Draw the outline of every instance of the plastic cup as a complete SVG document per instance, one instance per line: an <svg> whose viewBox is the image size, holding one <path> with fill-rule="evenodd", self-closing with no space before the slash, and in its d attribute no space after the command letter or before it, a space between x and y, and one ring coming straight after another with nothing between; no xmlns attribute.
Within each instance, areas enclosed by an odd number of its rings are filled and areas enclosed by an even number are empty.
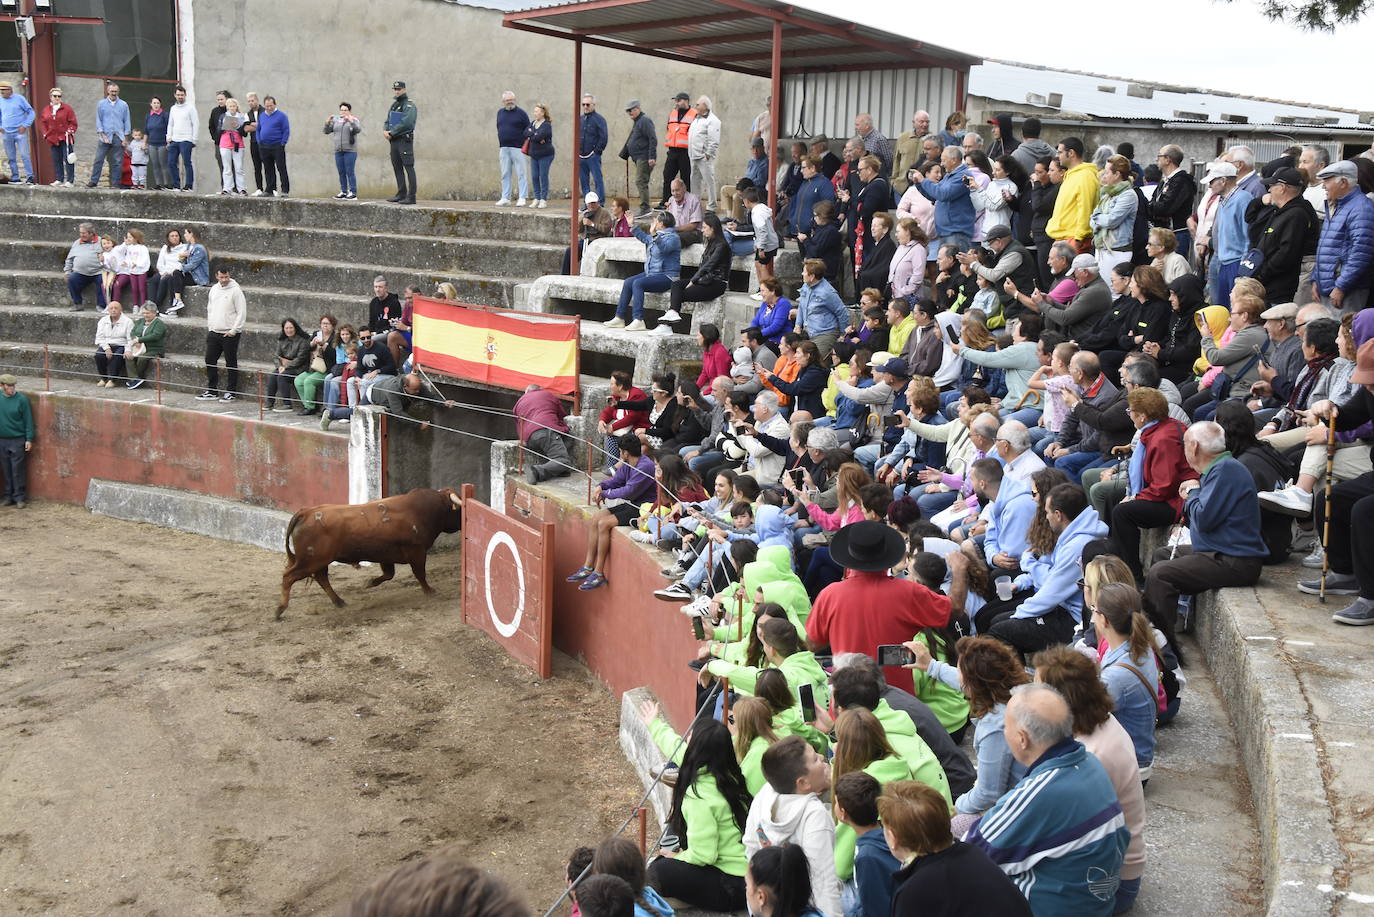
<svg viewBox="0 0 1374 917"><path fill-rule="evenodd" d="M1002 576L995 579L995 586L998 597L1001 601L1006 601L1010 600L1013 594L1013 582L1010 576Z"/></svg>

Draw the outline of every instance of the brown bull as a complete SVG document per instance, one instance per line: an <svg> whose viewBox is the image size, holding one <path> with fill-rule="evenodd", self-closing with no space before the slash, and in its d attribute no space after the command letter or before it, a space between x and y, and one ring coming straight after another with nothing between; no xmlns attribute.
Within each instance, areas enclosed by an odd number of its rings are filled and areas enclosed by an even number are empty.
<svg viewBox="0 0 1374 917"><path fill-rule="evenodd" d="M393 578L396 564L408 564L426 594L433 592L425 577L426 554L440 533L454 533L461 529L462 501L452 489L435 490L419 487L406 494L358 505L320 505L299 510L288 523L285 542L288 563L282 578L281 599L275 616L279 621L288 605L291 586L299 580L314 577L337 607L345 604L329 583L328 566L337 561L355 566L364 561L379 563L382 573L368 582L368 589Z"/></svg>

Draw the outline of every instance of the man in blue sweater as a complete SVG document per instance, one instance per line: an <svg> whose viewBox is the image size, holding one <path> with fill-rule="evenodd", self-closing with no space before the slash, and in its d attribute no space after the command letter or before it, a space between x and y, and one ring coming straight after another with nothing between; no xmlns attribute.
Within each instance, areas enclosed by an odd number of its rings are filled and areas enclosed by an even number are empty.
<svg viewBox="0 0 1374 917"><path fill-rule="evenodd" d="M290 125L286 113L278 108L274 96L265 96L263 100L263 110L258 117L256 135L265 173L265 196L287 197L289 193L289 177L287 169L286 148L290 138ZM278 191L278 177L281 181Z"/></svg>
<svg viewBox="0 0 1374 917"><path fill-rule="evenodd" d="M983 553L995 576L1018 574L1021 556L1028 546L1028 532L1036 510L1036 502L1031 493L1030 482L1010 476L1000 461L994 458L984 458L974 462L970 469L971 482L981 504L986 507L987 528L983 543ZM965 542L970 548L974 547L974 538Z"/></svg>
<svg viewBox="0 0 1374 917"><path fill-rule="evenodd" d="M969 844L982 850L1021 890L1036 917L1106 917L1113 914L1121 867L1130 836L1114 786L1101 763L1073 738L1073 716L1065 699L1051 686L1035 683L1016 687L1004 713L1004 736L1014 758L1028 769L1024 777L981 817L965 838Z"/></svg>
<svg viewBox="0 0 1374 917"><path fill-rule="evenodd" d="M96 118L97 144L92 174L86 187L95 188L99 182L102 166L107 160L109 167L109 184L112 189L120 187L122 160L125 145L131 134L130 111L127 103L119 97L120 90L117 84L109 83L106 88L106 95L97 105Z"/></svg>
<svg viewBox="0 0 1374 917"><path fill-rule="evenodd" d="M1253 478L1247 468L1226 449L1225 433L1218 423L1209 421L1194 423L1184 435L1185 458L1202 479L1184 481L1179 488L1192 545L1158 549L1145 578L1144 607L1152 622L1162 630L1177 653L1178 646L1174 632L1179 595L1191 595L1217 588L1254 585L1260 577L1263 561L1269 552L1260 534L1260 509Z"/></svg>
<svg viewBox="0 0 1374 917"><path fill-rule="evenodd" d="M1089 505L1083 489L1076 484L1060 484L1044 498L1047 522L1056 535L1055 547L1050 555L1036 557L1028 550L1021 555L1020 566L1024 571L1014 582L1014 593L1009 601L995 600L985 605L976 615L978 633L996 637L1026 655L1070 640L1082 619L1083 595L1079 582L1083 549L1089 541L1106 537L1108 528Z"/></svg>
<svg viewBox="0 0 1374 917"><path fill-rule="evenodd" d="M35 120L35 112L23 96L15 92L11 83L7 81L0 81L0 132L3 136L4 152L10 164L10 181L17 183L25 180L25 172L29 183L35 183L36 179L30 156L31 130ZM24 172L20 170L21 159Z"/></svg>
<svg viewBox="0 0 1374 917"><path fill-rule="evenodd" d="M608 141L608 126L605 118L596 111L596 100L594 95L588 93L583 96L581 103L581 120L579 158L579 173L582 192L595 191L600 202L606 200L601 160ZM596 189L589 187L593 181Z"/></svg>
<svg viewBox="0 0 1374 917"><path fill-rule="evenodd" d="M527 113L516 105L516 95L509 90L502 93L501 106L496 113L496 125L500 158L501 180L501 197L496 203L497 207L512 204L512 169L518 180L518 199L514 206L525 207L529 189L529 179L528 158L522 150L525 139L525 132L530 123Z"/></svg>
<svg viewBox="0 0 1374 917"><path fill-rule="evenodd" d="M941 163L946 173L938 184L927 179L914 184L923 195L935 203L935 239L931 243L938 246L954 245L959 253L970 249L976 216L971 197L971 189L965 180L971 178L968 167L963 164L961 147L947 146L942 153Z"/></svg>

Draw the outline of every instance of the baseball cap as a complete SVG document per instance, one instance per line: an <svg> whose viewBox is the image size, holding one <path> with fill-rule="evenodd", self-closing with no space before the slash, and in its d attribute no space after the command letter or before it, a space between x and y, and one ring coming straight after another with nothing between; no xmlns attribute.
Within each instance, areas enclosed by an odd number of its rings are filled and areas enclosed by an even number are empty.
<svg viewBox="0 0 1374 917"><path fill-rule="evenodd" d="M673 97L674 101L690 101L691 98L689 94L685 92L679 92Z"/></svg>
<svg viewBox="0 0 1374 917"><path fill-rule="evenodd" d="M637 99L631 99L625 106L625 111L630 111L636 108L642 108L640 101Z"/></svg>
<svg viewBox="0 0 1374 917"><path fill-rule="evenodd" d="M0 385L17 385L17 377L12 374L5 373L7 374L0 375ZM0 84L1 85L8 85L6 84Z"/></svg>
<svg viewBox="0 0 1374 917"><path fill-rule="evenodd" d="M1263 184L1267 187L1271 187L1277 184L1284 184L1299 189L1304 189L1308 186L1302 174L1298 169L1290 167L1283 167L1276 170L1272 176L1263 180Z"/></svg>
<svg viewBox="0 0 1374 917"><path fill-rule="evenodd" d="M874 352L871 359L867 365L871 368L877 369L882 367L888 362L894 359L895 355L889 352L884 351Z"/></svg>
<svg viewBox="0 0 1374 917"><path fill-rule="evenodd" d="M1272 306L1261 313L1260 317L1265 320L1278 319L1288 319L1296 317L1300 307L1295 303L1290 302Z"/></svg>
<svg viewBox="0 0 1374 917"><path fill-rule="evenodd" d="M1237 171L1235 165L1231 163L1221 162L1211 162L1207 164L1205 173L1202 182L1203 185L1207 185L1212 181L1219 178L1237 177Z"/></svg>
<svg viewBox="0 0 1374 917"><path fill-rule="evenodd" d="M589 191L585 196L584 201L587 203L599 203L600 199L595 191Z"/></svg>
<svg viewBox="0 0 1374 917"><path fill-rule="evenodd" d="M1354 184L1358 178L1358 172L1355 163L1350 160L1342 160L1330 164L1318 172L1316 177L1320 179L1344 177Z"/></svg>
<svg viewBox="0 0 1374 917"><path fill-rule="evenodd" d="M1084 270L1093 270L1095 271L1100 269L1097 261L1094 256L1085 253L1075 256L1071 264L1071 271Z"/></svg>
<svg viewBox="0 0 1374 917"><path fill-rule="evenodd" d="M1356 368L1350 378L1351 383L1364 385L1374 383L1374 340L1370 340L1361 345L1357 353ZM0 378L1 383L4 378Z"/></svg>
<svg viewBox="0 0 1374 917"><path fill-rule="evenodd" d="M406 85L405 81L398 80L393 82L393 90L400 89L405 89Z"/></svg>
<svg viewBox="0 0 1374 917"><path fill-rule="evenodd" d="M901 377L910 377L910 372L907 362L898 356L887 361L884 365L879 368L879 371Z"/></svg>

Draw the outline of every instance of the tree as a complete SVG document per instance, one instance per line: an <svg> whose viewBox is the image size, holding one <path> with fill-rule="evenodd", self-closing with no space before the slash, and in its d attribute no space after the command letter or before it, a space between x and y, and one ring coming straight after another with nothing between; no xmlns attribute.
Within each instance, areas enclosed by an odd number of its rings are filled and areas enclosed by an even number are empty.
<svg viewBox="0 0 1374 917"><path fill-rule="evenodd" d="M1363 17L1370 7L1372 0L1260 0L1261 9L1269 19L1291 23L1305 30L1320 31L1332 31L1336 26L1352 24Z"/></svg>

